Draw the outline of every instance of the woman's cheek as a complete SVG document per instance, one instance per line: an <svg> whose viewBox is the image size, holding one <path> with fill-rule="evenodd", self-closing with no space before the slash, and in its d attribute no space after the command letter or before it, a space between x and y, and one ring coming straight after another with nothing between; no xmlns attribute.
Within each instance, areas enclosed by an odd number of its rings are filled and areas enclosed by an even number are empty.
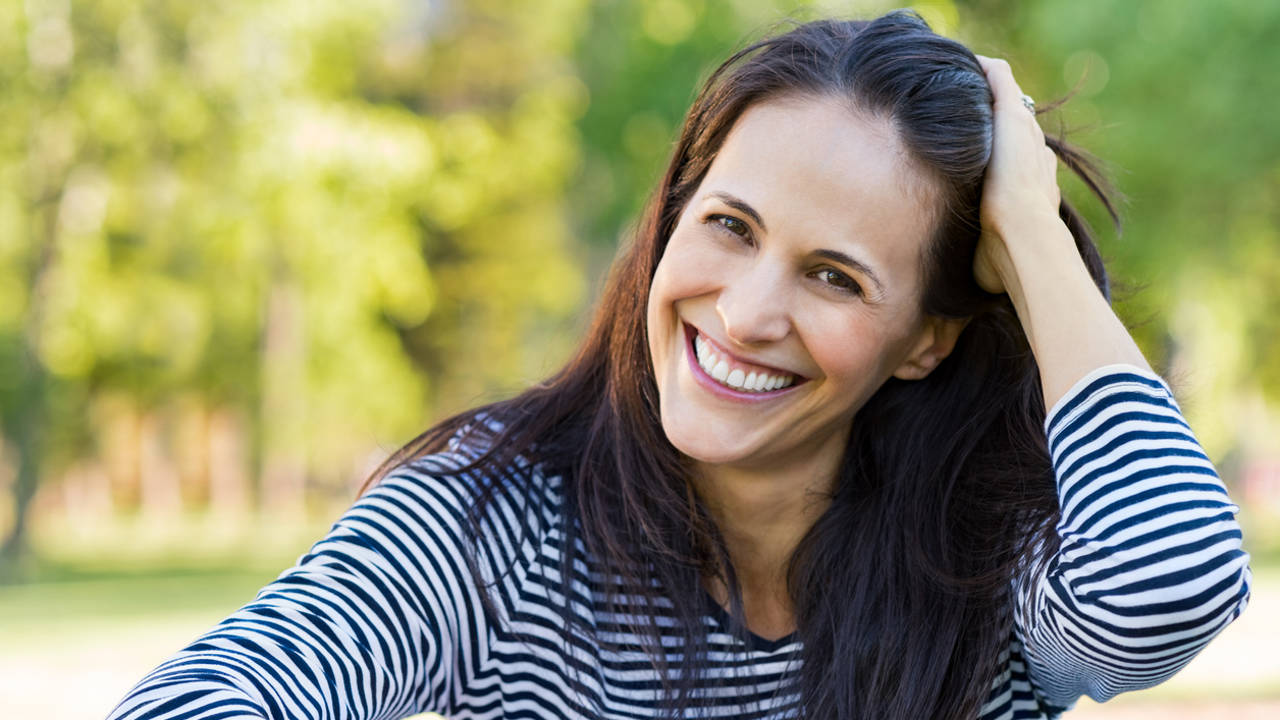
<svg viewBox="0 0 1280 720"><path fill-rule="evenodd" d="M660 270L666 292L683 297L690 297L711 291L721 285L725 274L733 272L736 265L736 258L718 248L715 243L706 238L673 236L662 260Z"/></svg>
<svg viewBox="0 0 1280 720"><path fill-rule="evenodd" d="M859 317L849 307L832 307L814 308L808 316L800 319L802 336L808 336L805 344L816 363L825 370L826 374L842 374L859 369L864 372L873 367L880 371L883 358L876 358L876 348L885 349L883 331L866 317Z"/></svg>

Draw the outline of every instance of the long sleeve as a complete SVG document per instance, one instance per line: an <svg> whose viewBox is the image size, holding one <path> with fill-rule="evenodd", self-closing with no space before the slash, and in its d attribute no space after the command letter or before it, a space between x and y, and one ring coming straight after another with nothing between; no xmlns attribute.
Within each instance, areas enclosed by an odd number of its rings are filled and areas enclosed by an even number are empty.
<svg viewBox="0 0 1280 720"><path fill-rule="evenodd" d="M246 605L145 677L112 712L111 720L173 718L398 718L430 710L446 712L457 681L455 670L469 650L479 603L464 556L466 494L457 486L403 470L383 481L343 515L323 540Z"/></svg>
<svg viewBox="0 0 1280 720"><path fill-rule="evenodd" d="M1023 646L1032 682L1051 713L1070 707L1082 694L1103 701L1121 692L1149 687L1171 677L1244 609L1249 595L1250 572L1233 506L1215 470L1194 437L1168 387L1158 376L1130 365L1110 365L1095 370L1079 381L1047 415L1045 425L1061 501L1060 548L1031 582L1021 581L1015 631Z"/></svg>

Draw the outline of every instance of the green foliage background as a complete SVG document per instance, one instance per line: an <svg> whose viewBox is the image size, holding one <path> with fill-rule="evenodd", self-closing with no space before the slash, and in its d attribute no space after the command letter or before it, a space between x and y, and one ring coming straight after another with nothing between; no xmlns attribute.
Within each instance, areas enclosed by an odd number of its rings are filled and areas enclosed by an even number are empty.
<svg viewBox="0 0 1280 720"><path fill-rule="evenodd" d="M71 499L100 486L107 499L92 507L115 516L147 511L157 477L172 483L181 508L199 511L217 495L215 476L233 464L248 482L246 513L333 496L345 502L370 464L442 415L513 391L548 374L572 347L600 276L661 170L695 86L726 53L781 21L830 14L871 16L892 7L884 2L811 3L762 0L435 0L225 0L213 4L172 0L2 0L0 9L0 479L9 497L0 518L10 561L28 555L23 537L69 512ZM1046 128L1085 127L1073 136L1108 162L1128 199L1124 234L1110 233L1098 207L1089 207L1116 277L1131 287L1118 306L1148 354L1180 386L1191 422L1231 483L1280 464L1280 237L1280 136L1274 121L1280 105L1280 3L1089 0L972 0L914 5L937 30L1012 62L1024 88L1043 101L1075 91L1064 111L1045 117ZM207 428L225 420L243 452L220 455Z"/></svg>

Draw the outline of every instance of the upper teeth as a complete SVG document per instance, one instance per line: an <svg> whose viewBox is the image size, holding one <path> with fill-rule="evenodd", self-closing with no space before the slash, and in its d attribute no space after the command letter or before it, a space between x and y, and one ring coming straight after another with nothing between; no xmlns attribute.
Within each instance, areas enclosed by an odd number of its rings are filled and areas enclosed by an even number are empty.
<svg viewBox="0 0 1280 720"><path fill-rule="evenodd" d="M721 383L738 390L761 392L774 390L794 384L795 376L788 374L775 374L766 372L761 369L743 369L726 356L718 354L713 348L701 335L696 335L694 341L698 364L713 378Z"/></svg>

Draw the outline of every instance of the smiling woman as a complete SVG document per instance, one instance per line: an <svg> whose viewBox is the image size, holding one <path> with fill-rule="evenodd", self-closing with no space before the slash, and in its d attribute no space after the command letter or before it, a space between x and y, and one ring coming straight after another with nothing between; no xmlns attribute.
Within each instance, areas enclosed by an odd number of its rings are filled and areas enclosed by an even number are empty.
<svg viewBox="0 0 1280 720"><path fill-rule="evenodd" d="M425 432L387 461L327 537L250 603L143 680L112 717L398 717L429 710L464 718L712 717L911 718L1051 718L1086 694L1098 699L1158 683L1174 673L1245 607L1250 577L1232 504L1164 382L1154 374L1108 305L1105 274L1089 233L1057 190L1058 157L1096 189L1100 185L1083 156L1041 131L1008 67L936 35L911 13L893 13L872 22L821 21L761 41L731 57L710 79L690 110L672 159L633 243L618 261L587 337L566 368L518 397L461 414Z"/></svg>
<svg viewBox="0 0 1280 720"><path fill-rule="evenodd" d="M834 479L855 412L890 377L920 379L948 354L964 322L924 316L920 309L921 261L936 213L921 211L921 198L936 196L929 176L909 164L888 120L855 114L839 99L799 97L761 102L741 115L677 223L654 275L648 305L648 334L665 435L680 452L707 465L703 473L732 469L769 474L771 486L785 486L789 475L802 491L816 478ZM750 376L786 386L765 396L743 388ZM705 373L688 355L701 343L706 349L695 356L712 367ZM832 487L809 488L829 494Z"/></svg>

